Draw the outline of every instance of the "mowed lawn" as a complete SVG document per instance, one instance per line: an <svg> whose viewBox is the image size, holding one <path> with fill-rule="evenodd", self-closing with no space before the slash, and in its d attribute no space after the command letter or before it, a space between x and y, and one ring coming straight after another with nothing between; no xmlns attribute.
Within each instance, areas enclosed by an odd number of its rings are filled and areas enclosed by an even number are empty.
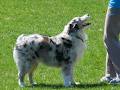
<svg viewBox="0 0 120 90"><path fill-rule="evenodd" d="M103 43L103 34L104 20L107 7L107 0L0 0L0 90L29 90L33 89L38 90L118 90L120 89L120 85L115 86L111 85L101 84L100 82L100 78L104 75L105 63L105 49ZM23 88L19 88L17 81L17 69L12 56L12 52L16 39L19 35L23 33L26 34L30 34L35 33L47 35L55 35L59 33L63 30L65 24L74 17L77 16L81 16L87 13L90 14L91 17L90 22L92 23L91 27L85 32L88 34L87 48L85 53L84 56L81 61L76 62L74 70L74 76L76 81L80 82L81 83L77 86L72 88L65 88L63 85L63 79L62 77L60 68L54 68L48 67L42 64L39 65L35 73L35 77L34 78L38 84L36 87L32 88L29 83L26 76L25 81L27 83L27 87Z"/></svg>

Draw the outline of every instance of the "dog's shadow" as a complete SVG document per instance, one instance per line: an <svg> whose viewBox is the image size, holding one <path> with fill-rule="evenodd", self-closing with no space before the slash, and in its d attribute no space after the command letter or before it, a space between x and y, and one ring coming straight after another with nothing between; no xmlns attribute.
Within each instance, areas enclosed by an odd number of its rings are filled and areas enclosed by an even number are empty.
<svg viewBox="0 0 120 90"><path fill-rule="evenodd" d="M80 84L69 88L87 88L85 89L89 88L93 88L104 87L108 85L104 83L83 83L85 84L82 83ZM61 88L67 88L65 87L61 84L49 84L41 83L36 85L32 88L39 88L37 87L44 88L52 88L56 89Z"/></svg>

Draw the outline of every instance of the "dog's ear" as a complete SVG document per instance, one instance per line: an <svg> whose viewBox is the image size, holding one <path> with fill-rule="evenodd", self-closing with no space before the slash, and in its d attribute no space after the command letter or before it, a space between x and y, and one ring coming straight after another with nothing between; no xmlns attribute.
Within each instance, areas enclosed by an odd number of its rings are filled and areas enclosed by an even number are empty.
<svg viewBox="0 0 120 90"><path fill-rule="evenodd" d="M79 27L78 24L73 24L75 25L71 24L69 26L69 33L72 33L77 31L78 29L79 31Z"/></svg>
<svg viewBox="0 0 120 90"><path fill-rule="evenodd" d="M71 24L69 24L69 28L68 32L69 34L73 32L73 25Z"/></svg>
<svg viewBox="0 0 120 90"><path fill-rule="evenodd" d="M73 27L72 23L71 25L70 23L69 28L72 29Z"/></svg>
<svg viewBox="0 0 120 90"><path fill-rule="evenodd" d="M71 24L69 26L70 29L79 29L79 28L78 24L73 24L75 25Z"/></svg>

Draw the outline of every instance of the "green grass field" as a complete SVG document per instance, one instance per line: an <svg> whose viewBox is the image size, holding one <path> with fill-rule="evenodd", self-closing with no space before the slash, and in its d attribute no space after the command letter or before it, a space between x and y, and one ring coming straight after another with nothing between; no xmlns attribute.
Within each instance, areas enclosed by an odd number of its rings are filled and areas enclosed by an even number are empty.
<svg viewBox="0 0 120 90"><path fill-rule="evenodd" d="M106 12L107 6L107 0L0 0L0 90L29 90L33 89L38 90L119 90L120 86L118 84L117 86L102 84L100 82L100 78L104 75L105 63L105 49L103 43L103 34L104 20ZM14 62L12 56L12 52L17 36L23 33L28 34L37 33L47 35L55 35L59 33L63 30L64 25L71 19L76 16L80 16L85 14L87 13L91 15L91 19L90 21L92 24L89 30L85 31L87 32L89 38L87 42L87 48L85 53L84 56L81 61L76 63L74 70L74 74L75 80L80 82L80 85L77 86L72 88L67 88L63 87L63 80L61 76L61 72L60 69L48 67L41 64L37 69L35 73L35 77L34 77L38 84L39 85L33 88L30 85L27 79L28 78L25 78L25 82L27 82L28 87L22 88L19 87L17 81L17 69Z"/></svg>

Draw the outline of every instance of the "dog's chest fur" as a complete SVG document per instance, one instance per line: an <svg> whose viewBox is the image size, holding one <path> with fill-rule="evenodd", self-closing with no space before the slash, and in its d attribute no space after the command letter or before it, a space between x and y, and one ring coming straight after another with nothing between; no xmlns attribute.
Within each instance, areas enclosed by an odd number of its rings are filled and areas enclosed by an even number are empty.
<svg viewBox="0 0 120 90"><path fill-rule="evenodd" d="M17 40L16 50L19 54L19 56L21 56L26 59L23 59L31 62L38 61L40 61L48 65L53 66L61 66L62 64L73 63L77 56L80 56L77 54L81 54L81 52L83 52L84 47L81 47L85 45L78 46L80 45L77 40L77 44L75 47L75 42L72 41L67 38L61 36L59 37L49 37L36 34L35 35L25 36L20 36ZM80 48L82 49L79 49Z"/></svg>

